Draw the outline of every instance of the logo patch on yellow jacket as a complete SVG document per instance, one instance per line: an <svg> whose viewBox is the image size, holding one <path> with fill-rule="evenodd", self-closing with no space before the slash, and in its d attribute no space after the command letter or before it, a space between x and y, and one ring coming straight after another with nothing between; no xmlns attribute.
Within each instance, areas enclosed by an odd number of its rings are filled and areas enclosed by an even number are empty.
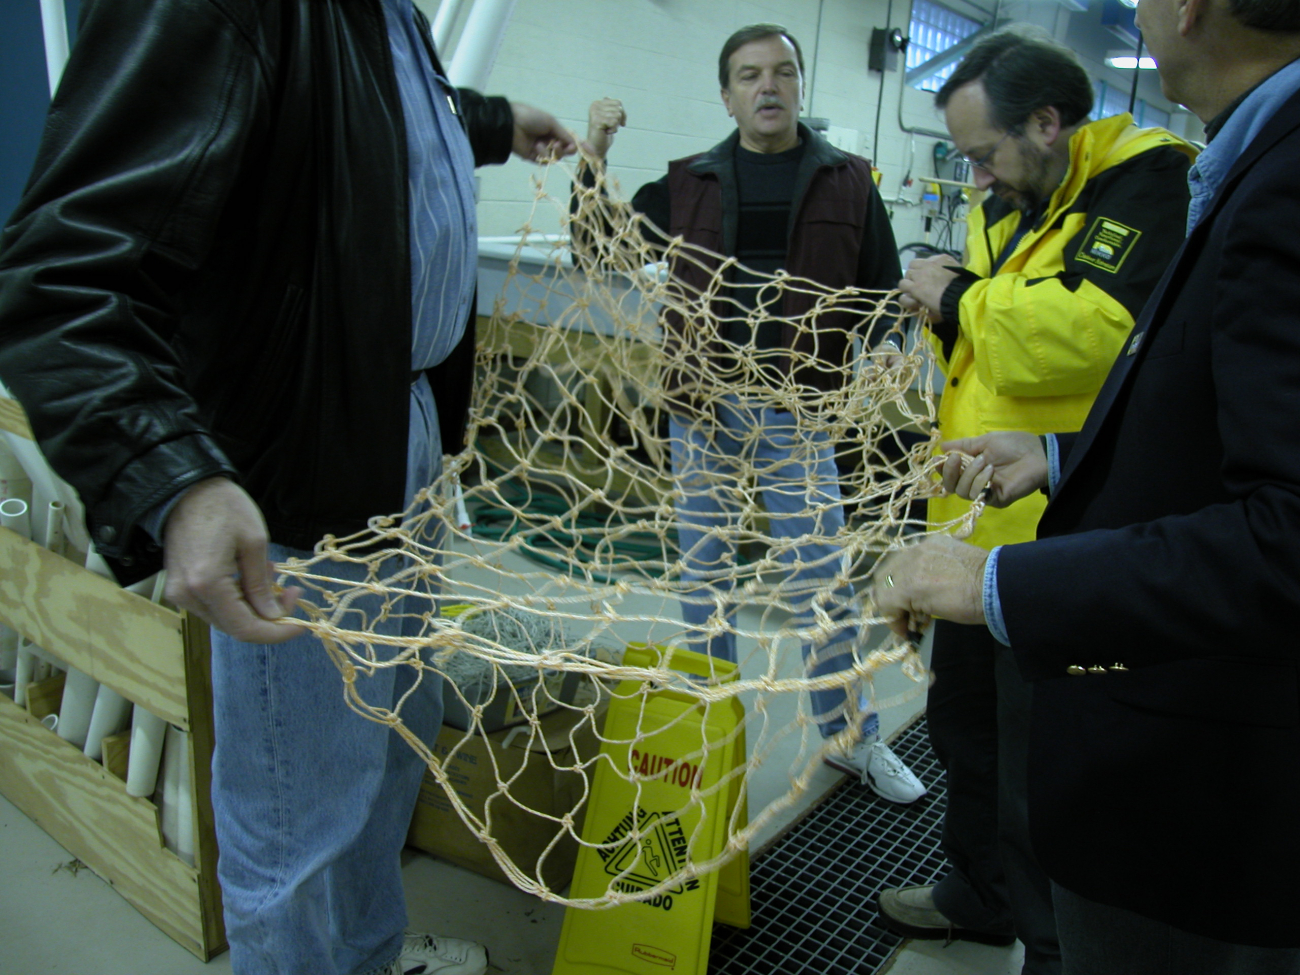
<svg viewBox="0 0 1300 975"><path fill-rule="evenodd" d="M1104 269L1113 273L1118 271L1141 235L1141 231L1122 224L1110 218L1098 217L1094 221L1083 241L1076 256L1076 260Z"/></svg>

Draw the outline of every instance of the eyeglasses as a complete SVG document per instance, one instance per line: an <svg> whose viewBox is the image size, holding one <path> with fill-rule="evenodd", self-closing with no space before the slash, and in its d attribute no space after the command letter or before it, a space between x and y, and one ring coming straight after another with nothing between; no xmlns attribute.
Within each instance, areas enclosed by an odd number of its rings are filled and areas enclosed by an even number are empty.
<svg viewBox="0 0 1300 975"><path fill-rule="evenodd" d="M960 158L973 168L988 173L990 172L989 166L993 158L1001 146L1007 138L1014 134L1013 130L1008 130L998 141L991 150L979 159L975 159L968 155L964 154L960 154Z"/></svg>

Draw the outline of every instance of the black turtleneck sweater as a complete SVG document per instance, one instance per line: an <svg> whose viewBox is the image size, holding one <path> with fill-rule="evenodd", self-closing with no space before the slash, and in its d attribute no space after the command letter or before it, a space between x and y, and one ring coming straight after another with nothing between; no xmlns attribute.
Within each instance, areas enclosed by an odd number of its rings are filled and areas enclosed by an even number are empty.
<svg viewBox="0 0 1300 975"><path fill-rule="evenodd" d="M785 266L796 176L806 148L802 142L794 148L780 153L756 153L737 145L735 162L739 199L736 248L735 257L744 266L733 273L731 295L744 312L752 311L763 301L779 302L778 290L743 286L760 283L765 279L757 275L771 275ZM752 341L758 350L776 349L782 346L779 321L763 320L753 335L745 321L728 321L724 336L738 346ZM773 315L780 316L779 308L773 308Z"/></svg>

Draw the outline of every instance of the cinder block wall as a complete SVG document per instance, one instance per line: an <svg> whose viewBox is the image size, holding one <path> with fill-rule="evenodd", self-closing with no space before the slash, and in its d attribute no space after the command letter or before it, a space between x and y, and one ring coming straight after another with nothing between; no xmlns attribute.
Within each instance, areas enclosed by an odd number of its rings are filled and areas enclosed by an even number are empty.
<svg viewBox="0 0 1300 975"><path fill-rule="evenodd" d="M589 103L600 96L619 97L627 108L628 122L611 151L609 168L627 196L664 172L669 160L709 148L733 129L719 98L716 57L726 37L738 27L759 21L782 23L800 40L806 60L805 114L829 119L835 144L873 159L882 172L882 187L899 245L923 239L921 196L927 176L933 175L934 136L916 130L945 131L931 94L905 86L903 68L883 75L867 70L868 45L873 27L898 27L908 33L911 4L905 0L549 0L518 0L486 90L546 108L583 135ZM1125 45L1100 23L1100 3L1081 11L1073 0L1004 0L998 10L1003 21L1033 22L1075 49L1093 78L1104 78L1111 86L1128 86L1131 77L1104 66L1106 52ZM513 235L529 217L530 166L514 159L505 166L480 169L480 231L486 235ZM1155 105L1168 109L1154 72L1143 72L1138 95ZM1195 119L1182 113L1171 127L1195 139L1201 130ZM547 212L535 224L543 233L559 230L558 216ZM432 18L440 0L416 0ZM959 248L964 238L960 230L953 241ZM913 185L903 185L910 171Z"/></svg>
<svg viewBox="0 0 1300 975"><path fill-rule="evenodd" d="M872 143L881 75L867 70L867 50L872 27L885 26L886 0L773 0L767 3L709 0L519 0L486 89L547 108L580 133L585 135L587 108L594 99L607 96L623 100L629 120L610 153L610 170L626 194L664 173L668 160L710 148L735 127L721 104L717 74L717 55L727 36L741 25L762 21L782 23L799 39L806 61L805 113L828 118L842 147L876 159L884 173L882 193L895 200L914 149L918 175L927 172L933 138L900 132L898 120L902 70L885 75L878 150ZM528 215L528 166L516 160L503 167L480 169L480 230L485 235L514 234ZM899 243L920 233L919 180L892 206ZM902 111L909 125L943 130L927 93L906 89ZM902 2L893 4L893 25L907 29L908 6ZM549 233L558 229L558 217L538 226ZM429 13L436 11L436 0L420 1Z"/></svg>

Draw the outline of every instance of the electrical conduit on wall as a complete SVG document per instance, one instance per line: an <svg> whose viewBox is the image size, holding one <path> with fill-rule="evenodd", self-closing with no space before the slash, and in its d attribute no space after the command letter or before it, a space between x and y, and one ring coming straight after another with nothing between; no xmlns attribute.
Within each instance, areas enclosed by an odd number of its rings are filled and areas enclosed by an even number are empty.
<svg viewBox="0 0 1300 975"><path fill-rule="evenodd" d="M516 4L516 0L475 0L469 10L464 29L457 43L448 68L449 79L455 86L483 89L486 85Z"/></svg>
<svg viewBox="0 0 1300 975"><path fill-rule="evenodd" d="M69 54L69 47L66 12L63 0L40 0L49 87L51 98L55 93Z"/></svg>

